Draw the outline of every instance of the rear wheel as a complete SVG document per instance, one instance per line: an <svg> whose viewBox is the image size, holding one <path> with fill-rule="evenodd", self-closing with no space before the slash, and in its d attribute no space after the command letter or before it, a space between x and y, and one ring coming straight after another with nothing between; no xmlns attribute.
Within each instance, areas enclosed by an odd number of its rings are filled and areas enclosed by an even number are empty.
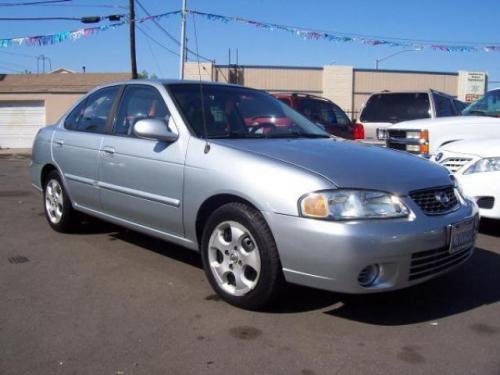
<svg viewBox="0 0 500 375"><path fill-rule="evenodd" d="M203 232L202 245L202 258L206 274L214 290L226 301L239 307L250 309L260 309L270 302L278 290L282 282L281 267L275 241L267 224L259 211L247 205L240 203L229 203L219 208L210 216Z"/></svg>
<svg viewBox="0 0 500 375"><path fill-rule="evenodd" d="M59 232L68 232L73 228L76 221L77 221L76 212L73 208L64 188L60 177L57 171L50 172L45 180L43 195L44 211L50 226L55 230Z"/></svg>

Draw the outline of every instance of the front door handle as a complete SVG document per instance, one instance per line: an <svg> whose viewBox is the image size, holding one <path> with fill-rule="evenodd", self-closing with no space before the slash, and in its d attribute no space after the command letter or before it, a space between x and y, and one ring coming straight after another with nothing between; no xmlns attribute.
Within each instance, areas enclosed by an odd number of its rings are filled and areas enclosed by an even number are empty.
<svg viewBox="0 0 500 375"><path fill-rule="evenodd" d="M60 139L55 139L54 142L56 145L60 147L63 146L64 142L64 140Z"/></svg>
<svg viewBox="0 0 500 375"><path fill-rule="evenodd" d="M109 146L105 146L102 148L102 152L106 154L111 156L112 155L116 152L115 151L114 147Z"/></svg>

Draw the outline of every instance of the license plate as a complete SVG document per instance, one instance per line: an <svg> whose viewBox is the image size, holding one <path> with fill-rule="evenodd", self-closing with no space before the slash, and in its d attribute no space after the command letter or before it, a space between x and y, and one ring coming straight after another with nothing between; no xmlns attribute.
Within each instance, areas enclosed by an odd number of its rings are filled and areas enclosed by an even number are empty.
<svg viewBox="0 0 500 375"><path fill-rule="evenodd" d="M474 244L476 233L476 227L474 219L470 219L458 223L449 225L450 240L449 245L449 253L451 254L465 250L471 248Z"/></svg>

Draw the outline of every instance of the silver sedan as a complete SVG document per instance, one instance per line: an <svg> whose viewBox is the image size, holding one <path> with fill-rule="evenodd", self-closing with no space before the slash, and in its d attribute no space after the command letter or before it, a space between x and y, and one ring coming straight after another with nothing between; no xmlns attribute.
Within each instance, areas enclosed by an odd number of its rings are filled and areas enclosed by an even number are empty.
<svg viewBox="0 0 500 375"><path fill-rule="evenodd" d="M476 205L461 194L458 184L444 168L412 155L332 138L319 127L266 93L238 86L184 81L137 81L112 83L95 89L72 107L57 124L42 129L36 137L33 147L31 170L33 185L42 192L45 213L51 227L58 231L70 231L79 223L77 211L173 242L200 253L208 279L215 290L225 301L244 308L257 309L267 304L286 281L322 289L352 293L382 292L410 286L440 275L465 262L472 255L478 220Z"/></svg>

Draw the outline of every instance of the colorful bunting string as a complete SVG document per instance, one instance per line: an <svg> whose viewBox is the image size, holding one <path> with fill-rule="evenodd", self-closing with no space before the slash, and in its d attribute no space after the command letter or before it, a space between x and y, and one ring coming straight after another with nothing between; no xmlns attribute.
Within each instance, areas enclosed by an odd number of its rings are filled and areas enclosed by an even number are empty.
<svg viewBox="0 0 500 375"><path fill-rule="evenodd" d="M117 28L129 22L127 21L124 21L116 23L94 27L86 28L70 31L58 32L60 33L46 35L22 37L14 38L0 39L0 48L4 48L14 46L43 46L56 44L68 40L75 40L95 34L104 31ZM141 23L152 20L157 20L179 14L181 11L175 11L136 19L135 23Z"/></svg>
<svg viewBox="0 0 500 375"><path fill-rule="evenodd" d="M356 42L372 46L385 46L402 48L427 49L449 52L477 52L481 51L488 52L500 52L500 45L464 45L448 45L416 40L390 39L381 39L373 37L362 36L351 34L335 33L311 30L297 27L263 22L252 20L234 16L226 16L215 14L188 10L188 13L206 18L211 21L217 21L225 23L234 22L244 24L271 31L277 30L287 32L308 40L326 40L332 42Z"/></svg>
<svg viewBox="0 0 500 375"><path fill-rule="evenodd" d="M424 41L392 38L382 39L375 37L363 36L352 34L337 33L313 30L298 27L257 21L234 16L227 16L190 10L187 10L190 14L203 17L211 21L216 21L226 23L233 22L244 24L271 31L277 30L290 33L307 40L324 40L332 42L340 42L345 43L356 42L371 46L384 46L401 48L430 49L437 51L452 52L500 52L500 45L489 45L477 43L474 45L455 45L441 44ZM128 23L130 21L126 20L121 22L106 25L56 33L47 35L0 39L0 48L15 46L40 46L51 45L68 40L75 40L95 34L104 31L116 28ZM152 20L157 20L174 15L178 15L182 12L178 10L161 14L136 19L135 23L140 23Z"/></svg>

